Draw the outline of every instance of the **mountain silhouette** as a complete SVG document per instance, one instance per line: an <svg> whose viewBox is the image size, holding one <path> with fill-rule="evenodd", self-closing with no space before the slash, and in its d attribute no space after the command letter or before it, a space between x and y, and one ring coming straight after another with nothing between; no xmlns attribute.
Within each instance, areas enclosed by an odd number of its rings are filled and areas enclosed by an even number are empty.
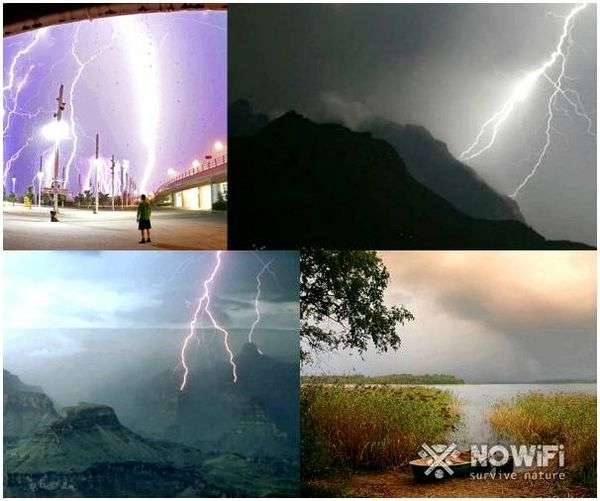
<svg viewBox="0 0 600 501"><path fill-rule="evenodd" d="M456 208L469 216L481 219L525 221L516 202L512 198L500 194L488 185L472 168L453 157L445 143L434 138L428 130L421 126L396 124L390 120L374 119L362 124L361 129L372 133L374 137L382 139L392 145L404 162L408 171L416 180L448 201Z"/></svg>
<svg viewBox="0 0 600 501"><path fill-rule="evenodd" d="M409 172L403 160L390 144L365 132L355 132L336 124L318 124L294 112L288 112L250 136L230 138L229 161L232 182L229 187L230 209L229 241L232 248L300 248L306 246L339 249L509 249L590 248L583 244L549 241L520 221L476 219L464 214L443 198L417 181Z"/></svg>

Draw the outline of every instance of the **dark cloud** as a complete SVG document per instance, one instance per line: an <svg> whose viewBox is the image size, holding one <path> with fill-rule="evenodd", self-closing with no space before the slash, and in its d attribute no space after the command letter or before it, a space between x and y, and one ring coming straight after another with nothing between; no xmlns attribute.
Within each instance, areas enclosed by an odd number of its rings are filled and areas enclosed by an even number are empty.
<svg viewBox="0 0 600 501"><path fill-rule="evenodd" d="M99 254L48 252L14 253L6 256L4 279L10 294L4 296L5 315L2 319L5 367L27 380L40 384L63 402L74 403L73 398L81 398L108 377L149 375L177 367L182 341L189 331L189 325L203 289L203 281L208 278L216 261L216 252L108 252ZM261 321L255 333L255 339L265 354L296 363L298 358L298 261L296 252L222 252L220 269L211 287L211 310L219 323L229 331L232 350L238 354L247 339L249 329L256 317L254 302L256 290L256 275L262 266L261 259L272 259L275 275L265 275L260 303ZM197 333L204 346L214 347L216 361L223 355L222 339L205 315L200 316ZM70 384L75 374L77 381Z"/></svg>
<svg viewBox="0 0 600 501"><path fill-rule="evenodd" d="M402 346L399 351L382 354L369 350L362 359L349 352L322 355L315 366L309 367L308 371L345 372L356 371L371 374L407 372L418 373L448 372L473 381L524 381L565 378L593 377L596 370L596 257L594 252L410 252L381 252L382 258L391 275L386 300L387 304L404 304L415 316L415 321L400 328Z"/></svg>

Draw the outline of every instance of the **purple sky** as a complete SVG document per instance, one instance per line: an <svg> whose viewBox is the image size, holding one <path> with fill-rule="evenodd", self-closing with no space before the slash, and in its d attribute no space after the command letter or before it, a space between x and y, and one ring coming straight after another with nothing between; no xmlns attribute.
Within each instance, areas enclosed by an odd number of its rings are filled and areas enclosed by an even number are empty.
<svg viewBox="0 0 600 501"><path fill-rule="evenodd" d="M130 173L141 191L149 192L164 180L168 168L180 171L190 168L193 160L210 152L216 140L226 143L227 49L227 12L201 11L123 16L51 27L42 33L30 32L4 39L4 103L3 110L4 146L4 179L7 191L12 191L12 178L16 177L16 191L20 194L31 185L38 169L40 155L44 155L45 171L44 185L49 185L54 145L40 133L42 126L52 121L60 84L64 84L64 99L67 104L62 118L68 126L73 112L76 137L71 133L60 144L60 171L68 170L68 186L71 193L88 188L90 180L90 161L95 151L94 135L100 132L100 156L107 159L114 154L117 161L128 160ZM99 176L102 190L109 191L109 172L106 161ZM29 47L28 51L18 57L11 73L14 57Z"/></svg>

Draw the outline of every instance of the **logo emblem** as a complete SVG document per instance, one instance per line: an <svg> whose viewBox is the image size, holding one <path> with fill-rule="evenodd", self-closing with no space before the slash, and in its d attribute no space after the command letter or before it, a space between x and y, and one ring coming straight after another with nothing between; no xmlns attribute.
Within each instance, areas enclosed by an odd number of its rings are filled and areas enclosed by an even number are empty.
<svg viewBox="0 0 600 501"><path fill-rule="evenodd" d="M449 445L438 444L430 446L427 444L423 443L421 449L418 454L423 460L432 460L425 472L427 476L434 472L435 478L440 479L444 477L444 470L449 476L453 475L453 471L446 459L455 451L457 446L453 443Z"/></svg>

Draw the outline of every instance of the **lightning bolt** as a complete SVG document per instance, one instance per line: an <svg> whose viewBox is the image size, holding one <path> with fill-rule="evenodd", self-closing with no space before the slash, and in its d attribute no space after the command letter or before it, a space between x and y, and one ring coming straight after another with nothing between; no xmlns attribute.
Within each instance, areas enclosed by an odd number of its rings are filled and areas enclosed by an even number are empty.
<svg viewBox="0 0 600 501"><path fill-rule="evenodd" d="M16 85L12 108L9 111L6 118L6 122L3 128L3 136L6 136L7 132L10 127L13 117L19 112L17 112L19 97L24 86L26 85L32 70L35 68L35 65L31 65L28 70L20 81Z"/></svg>
<svg viewBox="0 0 600 501"><path fill-rule="evenodd" d="M32 40L27 46L19 50L15 55L9 67L8 76L8 83L3 86L3 94L8 90L12 90L15 80L15 72L16 66L19 60L24 56L28 54L39 41L46 32L48 28L41 28L36 31Z"/></svg>
<svg viewBox="0 0 600 501"><path fill-rule="evenodd" d="M256 294L254 302L255 310L256 314L256 318L253 323L249 332L248 338L248 342L252 344L252 339L253 333L261 318L259 306L259 301L261 293L261 278L263 274L269 267L272 261L269 261L263 266L256 277L257 286L256 284Z"/></svg>
<svg viewBox="0 0 600 501"><path fill-rule="evenodd" d="M148 182L156 163L156 153L158 137L158 128L160 99L157 55L151 39L135 16L119 16L116 22L120 25L120 36L129 53L131 70L137 87L136 94L139 98L138 106L141 141L146 148L146 161L140 186L140 193L146 193Z"/></svg>
<svg viewBox="0 0 600 501"><path fill-rule="evenodd" d="M87 66L99 58L111 45L109 44L104 47L83 62L77 52L77 46L79 39L79 35L81 24L78 23L75 30L71 47L71 53L77 64L77 68L69 90L69 121L72 140L72 146L71 151L64 168L64 175L63 186L67 186L71 167L77 153L78 144L79 140L77 132L77 125L75 121L75 109L74 98L76 89L83 72ZM111 41L115 38L115 34L113 30Z"/></svg>
<svg viewBox="0 0 600 501"><path fill-rule="evenodd" d="M481 127L473 143L460 154L459 159L465 161L476 158L492 147L500 130L516 107L526 100L531 91L541 78L549 82L553 90L547 102L547 109L545 131L545 141L530 172L512 194L511 197L516 197L534 175L546 156L550 147L553 113L556 100L560 96L573 108L576 115L587 121L588 125L588 133L592 134L592 119L584 112L579 94L574 90L565 88L563 84L566 79L565 70L568 53L568 47L571 42L570 34L573 27L575 16L585 8L588 4L578 4L563 19L563 25L561 35L554 50L546 60L535 69L526 73L524 77L517 81L509 97L503 104ZM546 72L560 61L557 78L553 80Z"/></svg>
<svg viewBox="0 0 600 501"><path fill-rule="evenodd" d="M270 274L273 278L275 282L278 287L282 287L279 283L277 275L272 269L268 267L267 269ZM261 257L258 252L254 251L251 251L252 253L259 262L265 267L266 263Z"/></svg>
<svg viewBox="0 0 600 501"><path fill-rule="evenodd" d="M16 52L9 66L7 83L3 85L3 102L7 103L7 98L6 93L11 94L15 85L16 76L15 75L17 65L20 59L27 55L35 46L46 32L48 28L41 28L36 31L30 43ZM3 128L3 136L5 136L10 126L11 121L17 112L19 94L27 83L30 74L34 66L30 66L24 77L17 82L14 97L13 106L8 112L6 124ZM19 147L16 151L6 162L3 175L3 184L5 185L8 174L14 162L18 160L22 152L31 142L33 138L29 137L25 143ZM3 107L3 121L4 119L4 105Z"/></svg>
<svg viewBox="0 0 600 501"><path fill-rule="evenodd" d="M31 135L24 144L9 158L5 164L3 178L3 185L5 186L10 171L13 164L20 156L23 150L32 142L33 138Z"/></svg>
<svg viewBox="0 0 600 501"><path fill-rule="evenodd" d="M187 383L189 374L189 367L186 360L186 351L189 344L196 335L196 325L202 312L208 316L214 328L223 336L224 346L228 356L232 371L233 382L237 383L237 368L235 363L233 354L229 346L229 335L228 331L219 325L214 318L210 309L210 285L214 280L220 268L222 251L218 251L216 255L216 260L213 269L208 278L204 281L203 288L204 292L198 301L197 306L190 324L188 335L184 339L180 353L181 363L184 369L183 379L179 391L183 391Z"/></svg>

